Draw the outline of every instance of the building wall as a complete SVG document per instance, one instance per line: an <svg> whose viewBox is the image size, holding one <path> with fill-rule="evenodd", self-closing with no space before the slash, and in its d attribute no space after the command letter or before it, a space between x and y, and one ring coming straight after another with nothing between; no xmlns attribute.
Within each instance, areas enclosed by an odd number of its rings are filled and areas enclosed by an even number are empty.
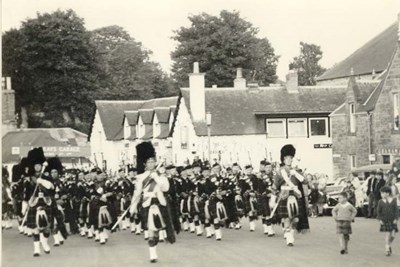
<svg viewBox="0 0 400 267"><path fill-rule="evenodd" d="M210 140L211 146L211 158L219 160L224 164L228 164L236 162L243 166L250 163L257 168L261 160L266 158L270 161L280 161L280 149L287 144L293 144L297 150L295 164L302 168L314 173L324 173L331 177L333 173L332 152L332 148L314 148L314 144L331 144L332 140L329 136L321 137L317 137L275 138L267 138L265 134L257 135L243 135L211 136ZM196 136L188 110L182 98L172 138L174 164L183 164L188 158L191 162L196 155L201 159L208 159L208 136ZM181 142L181 128L185 126L188 128L188 146L183 148Z"/></svg>
<svg viewBox="0 0 400 267"><path fill-rule="evenodd" d="M360 167L369 164L369 134L368 129L369 119L367 113L360 114L356 114L356 133L350 133L350 126L348 110L346 107L346 114L333 116L331 118L332 130L333 176L335 178L346 176L351 172L351 165L350 156L352 155L356 156L356 167Z"/></svg>
<svg viewBox="0 0 400 267"><path fill-rule="evenodd" d="M374 137L374 152L377 156L377 163L383 163L383 155L390 155L393 163L394 157L398 156L400 152L400 130L394 130L394 116L393 93L400 93L400 53L397 49L388 73L388 75L380 96L378 100L374 111L373 124L375 126Z"/></svg>
<svg viewBox="0 0 400 267"><path fill-rule="evenodd" d="M95 117L92 130L90 142L91 146L92 156L92 162L97 163L99 167L103 167L103 160L105 160L107 165L107 170L117 171L122 163L124 153L127 154L127 150L124 140L115 141L107 140L104 131L100 118L98 111L96 111Z"/></svg>

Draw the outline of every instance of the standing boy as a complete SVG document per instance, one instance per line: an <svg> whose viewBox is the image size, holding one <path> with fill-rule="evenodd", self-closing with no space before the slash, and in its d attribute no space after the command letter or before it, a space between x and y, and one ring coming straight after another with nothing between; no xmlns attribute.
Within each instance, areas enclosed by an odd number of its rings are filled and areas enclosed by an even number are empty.
<svg viewBox="0 0 400 267"><path fill-rule="evenodd" d="M347 192L341 192L339 196L339 202L332 211L332 215L337 223L337 234L341 234L339 239L341 247L340 254L348 254L348 243L350 239L350 235L352 232L351 223L354 219L357 213L357 209L348 202L347 197Z"/></svg>

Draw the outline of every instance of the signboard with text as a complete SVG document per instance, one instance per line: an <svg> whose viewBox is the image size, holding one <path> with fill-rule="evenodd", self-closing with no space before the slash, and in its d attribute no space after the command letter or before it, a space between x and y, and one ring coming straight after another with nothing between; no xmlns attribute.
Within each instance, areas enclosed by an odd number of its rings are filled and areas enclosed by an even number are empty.
<svg viewBox="0 0 400 267"><path fill-rule="evenodd" d="M332 144L314 144L314 148L317 149L332 148Z"/></svg>
<svg viewBox="0 0 400 267"><path fill-rule="evenodd" d="M90 147L88 146L83 147L75 146L51 146L47 147L43 147L43 150L46 157L56 157L54 156L63 157L90 157L91 153L90 152ZM27 156L28 152L35 147L26 146L22 146L18 148L20 153L18 154L22 157Z"/></svg>

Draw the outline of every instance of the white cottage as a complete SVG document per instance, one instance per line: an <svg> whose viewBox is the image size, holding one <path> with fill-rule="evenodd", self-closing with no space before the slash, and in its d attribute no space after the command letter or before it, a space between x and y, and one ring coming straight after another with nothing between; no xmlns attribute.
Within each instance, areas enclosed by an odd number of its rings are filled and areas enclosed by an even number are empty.
<svg viewBox="0 0 400 267"><path fill-rule="evenodd" d="M199 72L198 62L194 64L194 73L189 74L189 88L181 88L176 117L172 134L173 157L175 164L180 164L197 156L203 159L208 158L209 148L208 132L205 114L210 113L212 118L210 129L211 158L219 160L224 164L238 162L242 165L251 163L256 167L261 159L266 158L271 161L279 161L281 147L286 144L291 143L297 148L297 164L301 167L313 172L325 173L331 176L333 172L332 155L332 143L329 114L342 104L345 98L347 86L298 86L298 79L297 72L290 72L287 76L286 86L278 86L260 87L256 84L247 82L242 76L241 68L237 70L237 76L234 82L234 86L229 88L205 88L205 74Z"/></svg>
<svg viewBox="0 0 400 267"><path fill-rule="evenodd" d="M138 143L145 141L151 141L155 147L159 159L172 161L172 144L169 137L177 104L178 97L169 97L147 100L107 101L96 101L96 111L89 137L91 145L93 161L98 163L98 165L114 171L124 165L136 162L136 152L135 148Z"/></svg>

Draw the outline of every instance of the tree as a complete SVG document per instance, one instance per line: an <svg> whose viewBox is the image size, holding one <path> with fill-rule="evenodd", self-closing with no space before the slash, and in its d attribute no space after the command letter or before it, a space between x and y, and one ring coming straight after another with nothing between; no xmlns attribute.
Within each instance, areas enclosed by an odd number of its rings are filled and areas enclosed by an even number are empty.
<svg viewBox="0 0 400 267"><path fill-rule="evenodd" d="M98 76L99 72L96 51L91 41L89 32L85 29L83 19L78 17L73 10L62 11L58 10L52 13L37 14L37 18L24 20L20 29L13 29L4 33L3 38L3 55L5 59L3 63L4 75L11 76L16 94L17 110L23 108L28 110L30 127L37 127L50 126L54 127L67 126L72 126L83 131L88 131L91 114L90 110L93 106L93 97L98 87Z"/></svg>
<svg viewBox="0 0 400 267"><path fill-rule="evenodd" d="M326 69L319 65L319 61L322 59L323 53L320 46L313 44L309 44L304 42L300 42L300 54L298 57L294 57L292 62L289 65L289 69L298 69L299 85L316 85L316 78L324 73Z"/></svg>
<svg viewBox="0 0 400 267"><path fill-rule="evenodd" d="M191 23L191 27L182 27L176 31L172 39L178 42L176 49L170 54L174 62L172 68L173 76L180 86L188 86L188 78L187 74L192 72L192 66L193 62L198 61L202 72L206 72L206 85L209 86L215 84L221 87L232 86L235 75L235 69L239 67L243 68L244 77L250 80L254 79L261 85L275 82L277 78L276 73L276 69L279 57L275 55L274 49L266 38L257 38L258 30L251 23L241 18L239 12L229 12L223 9L218 16L213 16L205 13L188 17Z"/></svg>
<svg viewBox="0 0 400 267"><path fill-rule="evenodd" d="M169 77L163 72L158 64L151 62L149 58L151 51L145 49L140 42L135 41L122 27L116 26L110 26L97 29L92 32L92 42L95 44L97 51L101 58L101 63L104 75L101 80L102 84L102 89L97 95L98 98L107 99L121 99L122 96L125 99L149 99L155 97L161 97L175 95L177 94Z"/></svg>

